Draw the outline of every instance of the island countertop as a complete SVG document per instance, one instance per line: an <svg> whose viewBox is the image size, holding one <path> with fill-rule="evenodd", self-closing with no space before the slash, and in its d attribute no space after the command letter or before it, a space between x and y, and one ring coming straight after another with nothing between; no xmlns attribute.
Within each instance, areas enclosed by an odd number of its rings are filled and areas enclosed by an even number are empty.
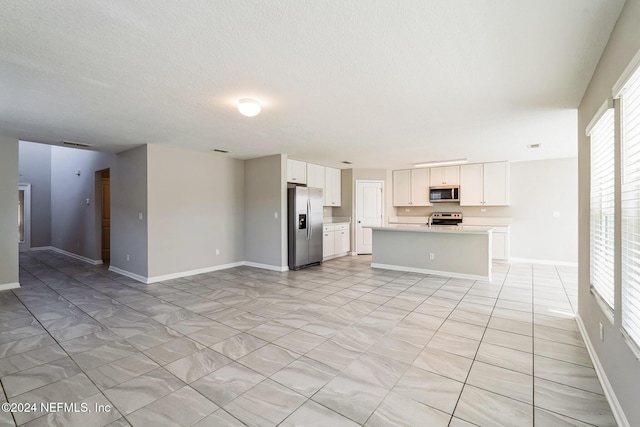
<svg viewBox="0 0 640 427"><path fill-rule="evenodd" d="M422 224L389 224L391 225L384 226L364 227L366 228L370 228L374 231L404 231L408 232L431 233L480 234L487 234L493 231L495 227L470 225L448 226L429 226Z"/></svg>

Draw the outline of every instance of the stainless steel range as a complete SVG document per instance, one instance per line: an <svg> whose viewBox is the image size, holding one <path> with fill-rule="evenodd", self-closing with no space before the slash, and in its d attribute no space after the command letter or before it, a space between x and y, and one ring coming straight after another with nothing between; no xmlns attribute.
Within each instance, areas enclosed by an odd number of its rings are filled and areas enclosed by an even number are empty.
<svg viewBox="0 0 640 427"><path fill-rule="evenodd" d="M463 220L462 212L434 212L429 216L429 220L428 225L432 227L447 228L453 228L457 227L461 225Z"/></svg>

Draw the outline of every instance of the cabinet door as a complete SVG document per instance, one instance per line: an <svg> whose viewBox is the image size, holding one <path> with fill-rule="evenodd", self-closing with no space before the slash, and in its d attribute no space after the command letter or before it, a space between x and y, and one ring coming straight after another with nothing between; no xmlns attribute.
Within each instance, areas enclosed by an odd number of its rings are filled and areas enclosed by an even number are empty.
<svg viewBox="0 0 640 427"><path fill-rule="evenodd" d="M397 170L393 171L393 206L411 206L411 170L407 169L408 170Z"/></svg>
<svg viewBox="0 0 640 427"><path fill-rule="evenodd" d="M444 167L431 168L430 171L431 176L430 179L430 186L455 185L459 185L460 181L460 166L448 166Z"/></svg>
<svg viewBox="0 0 640 427"><path fill-rule="evenodd" d="M335 254L341 254L345 253L349 251L349 228L335 231Z"/></svg>
<svg viewBox="0 0 640 427"><path fill-rule="evenodd" d="M307 163L291 159L287 159L287 181L300 184L306 184L306 164Z"/></svg>
<svg viewBox="0 0 640 427"><path fill-rule="evenodd" d="M460 166L460 206L479 206L483 204L483 164L470 164Z"/></svg>
<svg viewBox="0 0 640 427"><path fill-rule="evenodd" d="M460 166L450 166L442 168L442 173L445 185L459 185L460 181Z"/></svg>
<svg viewBox="0 0 640 427"><path fill-rule="evenodd" d="M430 186L440 186L444 185L444 183L443 168L431 168L429 169L430 179Z"/></svg>
<svg viewBox="0 0 640 427"><path fill-rule="evenodd" d="M505 260L509 258L508 254L509 250L508 235L504 233L498 233L494 232L492 236L492 258L495 259Z"/></svg>
<svg viewBox="0 0 640 427"><path fill-rule="evenodd" d="M335 231L323 231L323 256L324 258L332 256L335 254Z"/></svg>
<svg viewBox="0 0 640 427"><path fill-rule="evenodd" d="M341 206L341 170L335 168L325 167L325 206L333 206L331 207Z"/></svg>
<svg viewBox="0 0 640 427"><path fill-rule="evenodd" d="M411 169L411 205L414 206L433 206L429 201L429 188L430 178L429 169Z"/></svg>
<svg viewBox="0 0 640 427"><path fill-rule="evenodd" d="M509 180L510 170L508 162L498 162L494 163L484 163L484 205L491 206L502 206L510 204L510 189Z"/></svg>
<svg viewBox="0 0 640 427"><path fill-rule="evenodd" d="M307 187L321 188L324 195L325 185L325 167L315 164L307 163Z"/></svg>

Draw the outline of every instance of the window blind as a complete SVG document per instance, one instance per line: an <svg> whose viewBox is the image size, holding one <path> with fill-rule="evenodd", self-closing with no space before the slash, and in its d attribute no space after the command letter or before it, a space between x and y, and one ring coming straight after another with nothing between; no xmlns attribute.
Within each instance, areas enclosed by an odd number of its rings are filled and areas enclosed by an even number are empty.
<svg viewBox="0 0 640 427"><path fill-rule="evenodd" d="M614 201L615 167L614 120L614 109L607 109L594 125L590 132L591 150L591 179L590 202L590 281L592 288L610 308L614 309L614 211L615 205Z"/></svg>
<svg viewBox="0 0 640 427"><path fill-rule="evenodd" d="M621 240L622 254L621 258L622 268L622 327L636 345L640 347L640 68L630 77L621 94L622 136L622 146L621 173L622 183L621 194L622 236Z"/></svg>

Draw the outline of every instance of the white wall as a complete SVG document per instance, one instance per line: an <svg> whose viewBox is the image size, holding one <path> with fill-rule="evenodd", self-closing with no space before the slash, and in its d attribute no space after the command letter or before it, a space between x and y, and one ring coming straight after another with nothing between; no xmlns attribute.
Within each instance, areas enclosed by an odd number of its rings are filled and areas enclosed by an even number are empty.
<svg viewBox="0 0 640 427"><path fill-rule="evenodd" d="M31 184L31 247L42 247L51 246L51 146L49 145L20 141L19 144L19 171L20 175L19 179L21 184Z"/></svg>
<svg viewBox="0 0 640 427"><path fill-rule="evenodd" d="M511 256L515 258L574 263L578 261L578 196L577 191L578 185L577 158L569 158L538 161L511 163ZM553 217L554 212L559 213L560 217Z"/></svg>
<svg viewBox="0 0 640 427"><path fill-rule="evenodd" d="M16 286L19 280L18 253L18 233L17 216L19 173L18 167L19 157L19 148L18 139L0 133L0 286Z"/></svg>
<svg viewBox="0 0 640 427"><path fill-rule="evenodd" d="M101 170L114 167L116 158L115 154L55 146L51 146L51 245L62 250L96 261L101 260L101 254L99 250L99 235L96 231L96 197L100 197L96 193L95 172ZM89 205L85 202L89 198ZM112 230L116 226L112 223ZM81 175L76 175L79 170Z"/></svg>
<svg viewBox="0 0 640 427"><path fill-rule="evenodd" d="M287 247L287 234L286 163L287 157L281 154L249 160L245 161L245 198L244 237L245 261L275 269L284 269L288 266Z"/></svg>
<svg viewBox="0 0 640 427"><path fill-rule="evenodd" d="M111 172L111 267L136 275L143 279L148 276L147 187L147 146L142 146L116 154L116 166ZM142 219L138 218L142 213Z"/></svg>
<svg viewBox="0 0 640 427"><path fill-rule="evenodd" d="M590 292L590 273L589 226L590 211L589 202L590 168L590 149L589 140L585 134L586 127L599 108L612 93L612 88L632 59L640 49L640 0L627 0L580 105L578 113L579 161L579 313L591 343L630 425L640 427L640 406L637 401L640 394L640 362L631 351L620 331L621 325L620 309L615 310L613 323L609 321ZM620 307L621 295L621 281L618 273L614 281L616 307ZM599 323L604 327L604 342L599 339ZM621 250L618 243L615 253L616 258L620 260ZM617 214L619 219L619 197L617 203ZM617 237L621 234L618 228Z"/></svg>
<svg viewBox="0 0 640 427"><path fill-rule="evenodd" d="M149 277L153 277L215 267L227 264L244 261L244 161L233 159L219 153L188 150L156 145L147 145L148 175ZM216 248L221 252L216 255Z"/></svg>

